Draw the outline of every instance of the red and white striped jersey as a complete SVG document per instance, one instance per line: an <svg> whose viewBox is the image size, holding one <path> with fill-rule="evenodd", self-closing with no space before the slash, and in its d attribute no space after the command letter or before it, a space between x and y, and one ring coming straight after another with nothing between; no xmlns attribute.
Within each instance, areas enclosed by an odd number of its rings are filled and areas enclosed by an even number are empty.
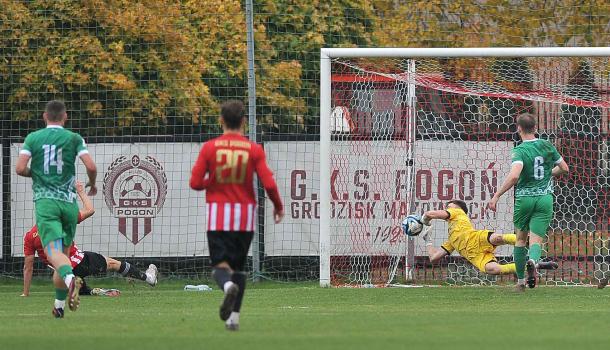
<svg viewBox="0 0 610 350"><path fill-rule="evenodd" d="M38 256L43 262L45 264L52 267L48 260L46 255L44 251L41 240L38 234L38 230L36 225L25 234L24 239L24 255L27 256L34 255L36 252ZM81 263L84 257L84 253L76 246L74 242L73 242L70 248L69 258L73 269L74 268ZM78 220L79 224L82 221L80 213L79 212Z"/></svg>
<svg viewBox="0 0 610 350"><path fill-rule="evenodd" d="M261 146L250 141L240 134L229 133L204 143L192 171L190 182L191 188L195 190L206 190L206 209L207 227L208 231L254 231L256 219L256 200L253 182L255 171L277 211L284 209L273 175L266 162L265 152Z"/></svg>

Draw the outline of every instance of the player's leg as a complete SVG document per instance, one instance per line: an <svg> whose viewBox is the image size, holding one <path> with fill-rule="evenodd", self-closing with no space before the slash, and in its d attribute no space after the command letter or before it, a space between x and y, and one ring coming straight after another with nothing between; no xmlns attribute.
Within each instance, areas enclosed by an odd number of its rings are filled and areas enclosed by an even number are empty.
<svg viewBox="0 0 610 350"><path fill-rule="evenodd" d="M147 282L150 286L155 286L157 282L157 275L158 275L156 266L152 263L146 273L139 270L136 266L129 263L125 261L119 261L113 258L107 257L103 257L106 262L106 267L107 271L112 271L120 273L122 276L136 279ZM94 253L98 255L100 254Z"/></svg>
<svg viewBox="0 0 610 350"><path fill-rule="evenodd" d="M234 261L232 263L234 270L232 277L232 281L239 286L239 291L231 313L229 318L226 322L226 328L229 330L235 331L239 329L239 323L240 313L246 287L246 274L243 272L244 270L248 252L253 236L254 232L237 232L236 242L237 250Z"/></svg>
<svg viewBox="0 0 610 350"><path fill-rule="evenodd" d="M526 243L529 230L529 224L534 204L532 197L517 197L515 200L515 205L513 217L513 221L515 228L516 236L515 247L513 251L513 259L516 268L517 282L517 291L525 291L525 271L527 259L527 252Z"/></svg>
<svg viewBox="0 0 610 350"><path fill-rule="evenodd" d="M510 234L506 234L492 233L489 237L489 243L495 246L506 245L512 245L514 246L516 242L516 234L512 233Z"/></svg>
<svg viewBox="0 0 610 350"><path fill-rule="evenodd" d="M229 265L235 250L235 245L231 235L234 232L208 231L207 233L208 243L212 268L212 276L220 288L224 292L224 296L219 313L221 320L226 321L230 316L231 312L239 291L239 287L232 280L233 268Z"/></svg>
<svg viewBox="0 0 610 350"><path fill-rule="evenodd" d="M504 244L503 236L508 236L487 231L477 231L478 240L477 238L478 244L471 247L470 248L468 256L470 257L469 261L482 272L493 275L506 274L511 274L515 273L515 263L505 264L500 264L498 263L494 254L495 250L498 245Z"/></svg>
<svg viewBox="0 0 610 350"><path fill-rule="evenodd" d="M492 261L485 264L484 268L484 272L488 274L495 275L514 274L516 270L515 265L514 263L504 264L500 264L496 261Z"/></svg>
<svg viewBox="0 0 610 350"><path fill-rule="evenodd" d="M534 203L529 225L530 230L529 241L529 259L527 262L527 269L528 275L527 280L527 284L530 288L534 288L536 284L537 274L537 270L541 264L544 265L548 265L551 263L541 263L542 247L546 238L547 231L553 216L553 199L552 195L547 195L543 196L535 197ZM553 268L551 267L545 267L546 268Z"/></svg>
<svg viewBox="0 0 610 350"><path fill-rule="evenodd" d="M63 242L65 255L69 257L70 247L73 243L76 232L76 228L78 221L79 208L76 202L69 203L59 201L57 204L61 212L61 221L64 237ZM74 277L70 284L66 283L69 289L68 296L68 303L69 307L72 311L76 311L80 303L79 293L82 285L82 281L80 277ZM72 272L71 263L70 266L69 264L71 274ZM57 271L61 274L61 271Z"/></svg>

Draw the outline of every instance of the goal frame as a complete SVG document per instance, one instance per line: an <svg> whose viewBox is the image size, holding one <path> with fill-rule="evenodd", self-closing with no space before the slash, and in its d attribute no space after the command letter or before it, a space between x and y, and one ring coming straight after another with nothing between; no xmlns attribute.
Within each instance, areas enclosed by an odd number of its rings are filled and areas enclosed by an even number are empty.
<svg viewBox="0 0 610 350"><path fill-rule="evenodd" d="M500 48L480 47L478 48L321 48L320 53L320 185L320 220L319 231L320 287L327 287L331 286L330 265L330 226L331 220L330 211L331 195L331 164L330 159L332 98L331 93L331 72L332 59L337 58L406 58L441 57L454 58L533 57L610 57L610 47L506 47Z"/></svg>

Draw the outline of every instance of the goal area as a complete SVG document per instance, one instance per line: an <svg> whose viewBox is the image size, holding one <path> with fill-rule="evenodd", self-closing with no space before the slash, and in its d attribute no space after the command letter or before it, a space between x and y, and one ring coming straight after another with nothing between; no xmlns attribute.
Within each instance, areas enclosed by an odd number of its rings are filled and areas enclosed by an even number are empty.
<svg viewBox="0 0 610 350"><path fill-rule="evenodd" d="M521 113L530 113L537 118L537 137L551 141L569 165L570 173L554 179L554 214L542 258L558 262L559 269L539 274L540 284L559 285L595 284L602 278L609 277L610 167L609 111L610 105L610 48L439 48L435 49L399 48L327 48L321 50L320 103L320 285L363 287L430 283L481 284L512 283L513 276L491 276L480 272L454 252L437 264L431 264L421 238L406 238L399 224L407 215L445 208L448 201L458 199L466 201L474 227L501 233L513 233L512 217L514 207L512 190L502 197L495 213L488 208L488 203L510 170L512 148L519 144L515 121ZM438 220L433 223L433 242L438 248L447 237L447 224ZM512 262L512 246L496 247L495 255L500 263Z"/></svg>

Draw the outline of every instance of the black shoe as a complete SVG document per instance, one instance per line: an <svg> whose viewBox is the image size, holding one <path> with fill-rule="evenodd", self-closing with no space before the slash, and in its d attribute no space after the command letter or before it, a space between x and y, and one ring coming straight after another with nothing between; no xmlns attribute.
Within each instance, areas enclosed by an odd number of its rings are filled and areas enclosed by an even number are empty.
<svg viewBox="0 0 610 350"><path fill-rule="evenodd" d="M531 259L529 260L528 260L526 264L527 278L526 283L527 281L527 286L530 288L534 288L536 285L536 277L537 273L536 266L535 262Z"/></svg>
<svg viewBox="0 0 610 350"><path fill-rule="evenodd" d="M608 278L602 278L599 282L597 288L599 289L603 289L607 286L609 281Z"/></svg>
<svg viewBox="0 0 610 350"><path fill-rule="evenodd" d="M55 308L55 306L52 310L52 313L55 318L64 318L64 309L62 308Z"/></svg>
<svg viewBox="0 0 610 350"><path fill-rule="evenodd" d="M222 304L221 304L219 313L221 320L226 321L230 316L239 293L239 288L237 284L233 283L228 289L225 294Z"/></svg>
<svg viewBox="0 0 610 350"><path fill-rule="evenodd" d="M536 268L542 270L554 270L558 269L559 266L557 262L553 261L541 261L536 264Z"/></svg>

